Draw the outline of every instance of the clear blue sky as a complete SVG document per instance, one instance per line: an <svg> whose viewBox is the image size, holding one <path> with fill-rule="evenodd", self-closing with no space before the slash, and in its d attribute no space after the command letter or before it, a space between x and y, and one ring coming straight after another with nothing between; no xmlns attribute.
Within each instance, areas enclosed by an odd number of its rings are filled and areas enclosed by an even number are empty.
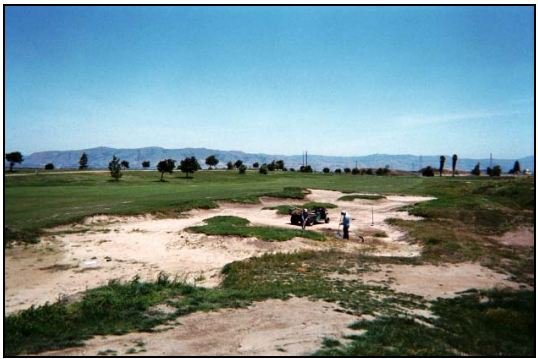
<svg viewBox="0 0 538 359"><path fill-rule="evenodd" d="M313 154L336 155L362 155L374 153L439 155L456 153L462 157L481 157L514 158L534 154L534 16L533 7L8 7L6 13L6 101L5 134L7 151L20 150L24 154L44 150L62 150L106 146L126 148L156 146L171 148L200 147L280 154L299 154L306 148Z"/></svg>

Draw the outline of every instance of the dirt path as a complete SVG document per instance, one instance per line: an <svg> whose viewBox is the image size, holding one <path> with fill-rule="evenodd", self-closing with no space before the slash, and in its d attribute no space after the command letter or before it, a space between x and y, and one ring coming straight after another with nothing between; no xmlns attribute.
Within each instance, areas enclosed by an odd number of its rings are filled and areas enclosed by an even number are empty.
<svg viewBox="0 0 538 359"><path fill-rule="evenodd" d="M208 313L199 312L181 317L167 330L153 333L134 333L118 336L99 336L85 342L84 347L42 353L39 355L54 356L94 356L107 350L115 352L119 355L131 354L147 356L291 356L307 355L320 348L323 337L329 337L341 340L344 335L359 333L346 327L359 318L352 315L336 311L337 305L321 301L312 301L305 298L292 298L286 301L270 300L256 303L246 309L225 309Z"/></svg>
<svg viewBox="0 0 538 359"><path fill-rule="evenodd" d="M393 217L408 219L419 219L397 209L403 206L431 198L417 197L389 197L381 201L358 200L351 202L336 201L344 194L334 191L313 190L306 200L300 201L262 198L260 204L219 203L219 208L207 210L191 210L179 218L158 219L148 215L135 217L95 216L87 218L83 223L53 228L37 247L7 249L5 257L6 268L5 277L5 309L7 313L54 301L63 296L70 296L107 283L111 279L128 280L137 275L146 280L154 280L161 270L199 285L213 287L220 282L220 271L225 264L266 253L289 252L304 250L324 250L335 248L345 251L367 251L371 254L391 256L418 256L421 248L403 241L406 234L382 221L386 218ZM332 235L336 232L340 210L344 207L353 217L351 242L334 239L322 242L299 238L284 242L268 242L252 238L210 236L185 232L184 228L203 224L203 220L218 215L231 215L246 218L254 225L267 225L285 228L299 228L289 224L289 216L278 215L275 211L262 208L281 204L302 203L306 201L328 202L337 204L339 208L330 210L331 222L307 228L310 230L323 231ZM377 230L383 230L388 237L380 238L368 237ZM358 239L357 232L366 236L366 243L361 243ZM374 208L374 227L371 226L371 207Z"/></svg>

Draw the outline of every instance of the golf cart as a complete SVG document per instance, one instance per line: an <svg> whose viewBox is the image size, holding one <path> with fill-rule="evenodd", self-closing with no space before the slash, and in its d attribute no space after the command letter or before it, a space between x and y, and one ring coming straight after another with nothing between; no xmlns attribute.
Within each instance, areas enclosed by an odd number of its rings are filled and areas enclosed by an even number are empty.
<svg viewBox="0 0 538 359"><path fill-rule="evenodd" d="M305 225L310 226L316 224L325 223L329 223L330 220L328 216L328 212L326 208L322 207L316 207L307 212L306 222ZM299 225L303 226L303 209L299 208L293 209L289 211L291 216L290 221L293 225Z"/></svg>

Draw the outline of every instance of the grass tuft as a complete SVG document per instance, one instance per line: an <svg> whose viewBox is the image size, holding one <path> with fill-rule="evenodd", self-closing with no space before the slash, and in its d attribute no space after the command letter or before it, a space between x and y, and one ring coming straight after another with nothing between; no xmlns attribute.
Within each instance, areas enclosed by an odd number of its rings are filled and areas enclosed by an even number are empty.
<svg viewBox="0 0 538 359"><path fill-rule="evenodd" d="M217 216L205 220L206 225L202 226L196 226L187 228L188 231L210 235L249 237L255 237L267 241L286 241L296 237L301 237L320 241L325 240L324 235L318 232L302 230L281 228L266 226L250 226L248 220L243 218L232 216Z"/></svg>

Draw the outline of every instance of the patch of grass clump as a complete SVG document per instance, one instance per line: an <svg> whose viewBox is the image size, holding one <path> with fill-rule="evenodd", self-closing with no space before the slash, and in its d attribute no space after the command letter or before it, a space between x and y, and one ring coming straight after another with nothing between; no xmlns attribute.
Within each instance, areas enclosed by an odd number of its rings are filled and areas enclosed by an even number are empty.
<svg viewBox="0 0 538 359"><path fill-rule="evenodd" d="M352 201L356 199L376 200L380 200L386 198L386 197L382 195L372 194L363 194L359 195L348 195L338 198L339 201Z"/></svg>
<svg viewBox="0 0 538 359"><path fill-rule="evenodd" d="M422 323L410 317L381 317L372 321L358 321L349 328L365 330L364 335L347 337L353 340L350 344L323 348L314 355L327 356L446 356L462 355L498 357L503 356L528 357L534 355L535 331L535 320L534 293L527 291L516 292L491 290L482 292L474 291L459 297L448 299L440 299L434 302L431 308L436 317L432 319L422 318Z"/></svg>
<svg viewBox="0 0 538 359"><path fill-rule="evenodd" d="M234 236L245 237L255 237L267 241L286 241L296 237L301 237L320 241L325 239L324 235L318 232L293 229L289 229L266 226L250 226L248 220L243 218L232 216L217 216L205 220L206 225L186 228L188 231L210 235Z"/></svg>
<svg viewBox="0 0 538 359"><path fill-rule="evenodd" d="M273 210L277 210L277 214L286 215L290 214L290 212L296 208L306 208L312 210L317 207L323 207L329 209L337 208L337 206L331 203L319 202L308 202L304 204L299 204L281 205L269 207L265 207L262 209Z"/></svg>

